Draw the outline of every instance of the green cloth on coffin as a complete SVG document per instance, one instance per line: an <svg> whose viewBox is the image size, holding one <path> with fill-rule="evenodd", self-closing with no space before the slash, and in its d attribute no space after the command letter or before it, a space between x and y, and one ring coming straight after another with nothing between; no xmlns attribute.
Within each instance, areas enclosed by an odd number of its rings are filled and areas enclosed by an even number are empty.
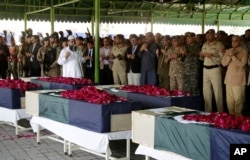
<svg viewBox="0 0 250 160"><path fill-rule="evenodd" d="M109 88L108 89L104 88L106 89L102 89L105 90L107 93L121 97L127 98L128 96L128 92L121 90L115 90L115 91Z"/></svg>
<svg viewBox="0 0 250 160"><path fill-rule="evenodd" d="M196 160L209 160L210 158L210 146L209 127L207 126L202 125L188 124L180 123L176 121L171 119L168 119L158 116L155 119L155 128L154 147L155 149L171 151L189 158Z"/></svg>
<svg viewBox="0 0 250 160"><path fill-rule="evenodd" d="M69 99L67 99L50 95L46 94L39 94L39 116L43 117L57 121L64 123L69 124Z"/></svg>
<svg viewBox="0 0 250 160"><path fill-rule="evenodd" d="M31 83L40 84L41 85L43 90L46 90L50 89L50 82L47 82L36 79L31 79L30 81Z"/></svg>

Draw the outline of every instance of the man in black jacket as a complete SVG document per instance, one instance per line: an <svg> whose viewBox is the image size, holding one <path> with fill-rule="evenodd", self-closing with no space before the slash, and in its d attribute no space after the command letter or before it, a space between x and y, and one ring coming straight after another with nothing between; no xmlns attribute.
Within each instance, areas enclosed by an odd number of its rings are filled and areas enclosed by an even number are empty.
<svg viewBox="0 0 250 160"><path fill-rule="evenodd" d="M39 50L41 46L39 41L39 37L37 35L33 35L31 39L32 43L32 45L30 47L30 51L27 56L30 57L30 76L33 77L40 77L41 75L41 68L40 64L37 59L37 55L38 51Z"/></svg>
<svg viewBox="0 0 250 160"><path fill-rule="evenodd" d="M8 63L7 58L10 54L9 53L8 47L5 43L4 45L4 40L2 36L0 36L0 78L5 79L6 79L7 75Z"/></svg>
<svg viewBox="0 0 250 160"><path fill-rule="evenodd" d="M85 66L86 70L85 74L84 75L85 78L88 78L92 80L93 82L94 80L94 70L95 72L94 68L95 64L94 65L95 54L94 45L93 41L88 41L87 44L87 49L85 53L84 53L86 60Z"/></svg>
<svg viewBox="0 0 250 160"><path fill-rule="evenodd" d="M130 85L140 85L141 71L141 60L139 56L138 58L138 53L141 47L141 46L138 45L138 37L136 35L132 35L130 38L130 41L131 45L132 46L128 47L126 55L127 66L126 69L128 81L129 86Z"/></svg>

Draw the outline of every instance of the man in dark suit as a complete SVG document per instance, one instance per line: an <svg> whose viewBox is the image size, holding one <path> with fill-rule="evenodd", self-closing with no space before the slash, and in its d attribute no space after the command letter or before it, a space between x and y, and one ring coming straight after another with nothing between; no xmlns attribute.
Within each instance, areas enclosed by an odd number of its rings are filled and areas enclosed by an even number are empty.
<svg viewBox="0 0 250 160"><path fill-rule="evenodd" d="M8 63L7 58L10 54L8 48L9 47L5 44L4 43L4 39L1 35L0 37L0 78L5 79L6 79L7 75Z"/></svg>
<svg viewBox="0 0 250 160"><path fill-rule="evenodd" d="M40 64L37 59L37 55L38 51L39 50L41 46L39 42L39 37L37 35L33 35L31 38L32 44L30 47L29 53L27 53L27 56L30 57L30 77L40 77L41 75L41 69Z"/></svg>
<svg viewBox="0 0 250 160"><path fill-rule="evenodd" d="M138 58L138 52L140 51L140 47L142 47L138 45L138 37L135 35L131 35L130 40L131 46L127 48L126 59L127 63L126 70L128 80L128 84L131 85L140 85L141 71L141 60L139 56Z"/></svg>
<svg viewBox="0 0 250 160"><path fill-rule="evenodd" d="M140 85L150 84L151 85L155 85L157 84L156 69L156 63L155 59L156 55L156 51L158 47L156 43L154 41L154 34L151 32L147 32L146 35L146 40L142 45L140 49L140 51L138 54L140 58L141 56L141 80Z"/></svg>
<svg viewBox="0 0 250 160"><path fill-rule="evenodd" d="M85 66L86 70L84 76L86 78L92 79L90 80L94 81L94 65L95 67L94 60L94 54L95 50L94 49L94 45L93 41L88 41L87 44L87 49L84 55L85 55L86 61Z"/></svg>

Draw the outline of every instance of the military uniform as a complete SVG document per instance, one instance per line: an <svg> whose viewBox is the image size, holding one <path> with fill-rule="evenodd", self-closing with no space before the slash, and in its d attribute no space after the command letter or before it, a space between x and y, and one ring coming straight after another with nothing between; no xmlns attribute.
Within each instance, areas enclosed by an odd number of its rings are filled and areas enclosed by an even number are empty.
<svg viewBox="0 0 250 160"><path fill-rule="evenodd" d="M18 70L17 66L18 62L18 58L17 58L19 51L19 47L16 45L11 46L9 48L10 56L8 60L10 74L11 73L13 74L13 78L16 79L18 79Z"/></svg>
<svg viewBox="0 0 250 160"><path fill-rule="evenodd" d="M160 51L158 52L160 52L158 56L158 63L157 72L159 80L159 87L166 88L166 89L170 89L170 78L168 72L169 74L169 63L165 63L164 60L165 62L165 58L166 56ZM164 49L167 53L167 51L169 47L165 49Z"/></svg>
<svg viewBox="0 0 250 160"><path fill-rule="evenodd" d="M32 44L26 43L27 42L23 43L20 47L20 48L19 52L18 57L20 61L19 70L18 68L19 74L19 75L23 75L21 76L25 77L29 76L30 66L30 58L26 56L26 53L28 53L30 48Z"/></svg>
<svg viewBox="0 0 250 160"><path fill-rule="evenodd" d="M200 59L204 61L203 66L204 66L203 71L203 93L205 105L205 111L207 112L211 112L212 110L212 104L213 94L214 92L215 101L217 106L217 110L218 112L222 112L224 110L223 107L222 85L222 78L220 64L221 60L223 56L224 45L220 42L215 40L214 39L211 43L205 42L202 47L202 53L208 53L212 55L209 59L209 57L200 57ZM215 35L214 30L210 30L205 34L211 34Z"/></svg>
<svg viewBox="0 0 250 160"><path fill-rule="evenodd" d="M41 76L56 77L60 76L60 68L58 64L57 63L58 55L55 48L50 47L46 47L44 46L39 49L37 56L38 61L42 64L42 71Z"/></svg>
<svg viewBox="0 0 250 160"><path fill-rule="evenodd" d="M221 62L222 66L227 66L227 70L224 83L226 84L226 97L228 110L230 114L239 115L241 115L242 109L244 104L245 92L246 78L247 80L246 70L247 64L248 54L246 49L240 46L241 45L240 41L241 41L240 37L236 36L232 37L233 48L227 50Z"/></svg>
<svg viewBox="0 0 250 160"><path fill-rule="evenodd" d="M117 45L115 45L112 47L111 54L112 55L115 57L113 61L112 71L113 71L114 84L118 84L127 85L127 78L126 67L126 63L125 58L127 49L127 45L124 44L123 46L119 48Z"/></svg>
<svg viewBox="0 0 250 160"><path fill-rule="evenodd" d="M183 90L187 92L189 92L193 95L200 95L199 83L200 71L200 65L199 58L200 46L196 43L192 44L194 45L188 45L187 43L186 49L187 47L187 52L185 56L184 62L183 77L184 85ZM194 37L195 35L190 33L186 36Z"/></svg>
<svg viewBox="0 0 250 160"><path fill-rule="evenodd" d="M181 59L180 50L178 47L174 48L175 47L171 47L167 52L167 56L170 56L174 54L177 55L177 58L173 59L171 59L169 63L170 67L169 68L170 84L170 90L183 90L183 63Z"/></svg>

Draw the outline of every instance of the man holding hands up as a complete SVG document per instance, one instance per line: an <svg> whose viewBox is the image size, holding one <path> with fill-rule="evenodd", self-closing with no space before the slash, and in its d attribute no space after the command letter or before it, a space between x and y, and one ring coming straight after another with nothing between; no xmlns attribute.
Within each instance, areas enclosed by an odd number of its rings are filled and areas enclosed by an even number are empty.
<svg viewBox="0 0 250 160"><path fill-rule="evenodd" d="M222 66L227 66L227 70L224 83L226 84L226 98L228 110L230 114L239 115L241 115L242 110L244 102L245 95L246 77L246 68L248 57L248 53L246 49L241 46L241 37L239 36L233 36L232 39L232 48L228 49L225 53L221 62Z"/></svg>

